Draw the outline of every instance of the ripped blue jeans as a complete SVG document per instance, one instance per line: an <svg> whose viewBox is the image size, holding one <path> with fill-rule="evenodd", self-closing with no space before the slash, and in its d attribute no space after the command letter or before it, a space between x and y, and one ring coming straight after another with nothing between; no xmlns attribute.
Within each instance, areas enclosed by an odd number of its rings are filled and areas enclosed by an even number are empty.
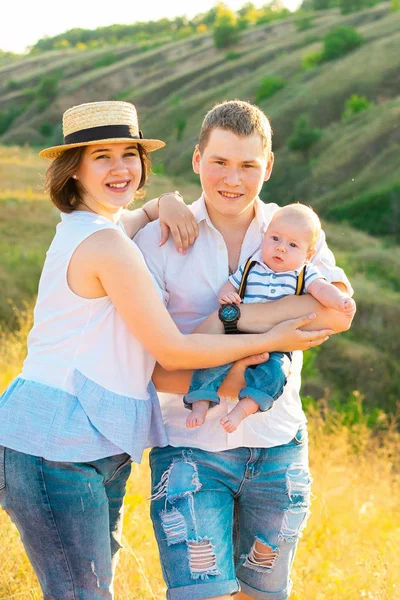
<svg viewBox="0 0 400 600"><path fill-rule="evenodd" d="M256 600L284 600L289 597L291 588L290 572L297 545L309 513L311 479L308 464L308 439L306 426L302 425L293 440L287 444L270 448L239 448L218 452L210 452L195 448L154 448L149 455L152 472L152 490L151 515L159 549L164 578L168 587L167 600L198 600L236 593L240 590Z"/></svg>

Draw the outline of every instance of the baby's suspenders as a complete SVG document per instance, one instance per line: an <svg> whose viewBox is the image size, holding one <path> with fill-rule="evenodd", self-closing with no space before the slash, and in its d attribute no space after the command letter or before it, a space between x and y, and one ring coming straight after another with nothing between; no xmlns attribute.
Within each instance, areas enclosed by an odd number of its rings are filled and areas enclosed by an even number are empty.
<svg viewBox="0 0 400 600"><path fill-rule="evenodd" d="M247 282L248 277L252 267L257 264L257 261L252 261L250 257L246 262L240 284L238 292L239 296L243 300L245 293ZM297 277L296 288L295 295L301 295L304 290L305 283L306 265L305 265Z"/></svg>

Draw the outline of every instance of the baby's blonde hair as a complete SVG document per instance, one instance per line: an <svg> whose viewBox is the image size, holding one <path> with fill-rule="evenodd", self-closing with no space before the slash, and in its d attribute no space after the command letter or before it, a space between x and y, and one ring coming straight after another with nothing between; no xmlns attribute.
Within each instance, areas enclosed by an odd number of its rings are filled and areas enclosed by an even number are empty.
<svg viewBox="0 0 400 600"><path fill-rule="evenodd" d="M300 203L294 203L278 208L274 214L271 221L276 217L281 216L290 218L297 223L300 221L306 222L311 226L312 232L312 239L309 250L314 250L321 231L321 224L318 216L310 206L307 206Z"/></svg>

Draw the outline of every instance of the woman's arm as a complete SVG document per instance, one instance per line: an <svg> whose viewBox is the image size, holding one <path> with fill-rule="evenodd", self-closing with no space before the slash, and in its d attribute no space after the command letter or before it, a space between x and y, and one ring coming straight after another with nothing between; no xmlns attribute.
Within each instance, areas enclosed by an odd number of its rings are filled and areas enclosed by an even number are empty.
<svg viewBox="0 0 400 600"><path fill-rule="evenodd" d="M118 231L109 229L95 233L80 245L80 262L90 266L93 276L112 302L132 333L166 370L204 368L224 364L250 355L278 349L289 351L296 347L304 348L321 343L332 331L326 330L318 332L303 332L298 329L312 320L303 318L280 324L264 334L235 336L217 335L212 337L199 333L184 335L178 330L161 301L149 272L144 262L130 241Z"/></svg>
<svg viewBox="0 0 400 600"><path fill-rule="evenodd" d="M160 198L153 199L144 204L142 208L131 211L125 209L121 215L121 220L129 237L132 239L140 229L144 227L150 222L154 221L160 218L160 247L167 241L170 231L176 247L179 252L184 253L194 242L198 235L198 224L191 211L184 202L180 195L163 194Z"/></svg>

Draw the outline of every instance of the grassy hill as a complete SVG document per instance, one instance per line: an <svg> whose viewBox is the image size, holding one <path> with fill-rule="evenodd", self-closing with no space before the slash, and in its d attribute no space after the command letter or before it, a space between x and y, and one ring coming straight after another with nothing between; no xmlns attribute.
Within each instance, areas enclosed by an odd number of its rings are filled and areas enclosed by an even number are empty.
<svg viewBox="0 0 400 600"><path fill-rule="evenodd" d="M89 50L55 50L0 64L0 144L10 145L0 150L0 286L7 291L0 302L0 322L14 323L8 298L17 303L34 296L45 249L52 235L57 214L46 202L38 184L45 165L28 149L20 149L14 144L40 146L61 142L60 116L65 109L77 103L102 99L125 99L137 105L144 134L167 140L167 149L158 152L149 195L178 186L190 203L198 194L198 182L191 170L190 159L203 115L215 102L234 97L256 101L271 119L274 132L275 166L271 180L263 187L262 199L283 204L297 200L313 206L324 219L329 244L355 284L358 312L351 332L332 338L316 356L316 370L310 368L305 391L319 397L346 399L355 388L365 395L368 405L394 411L400 396L399 339L400 295L400 171L400 11L394 13L386 3L349 15L340 15L337 9L315 13L311 28L300 32L296 16L244 30L237 45L229 51L216 49L210 34L199 34L145 51L132 43ZM354 26L365 40L358 48L336 60L321 63L310 69L303 66L306 57L322 51L325 35L339 26ZM307 115L312 126L320 128L321 136L307 153L290 150L288 144L298 115ZM354 93L371 101L370 109L343 119L344 104ZM263 78L279 78L283 85L268 97L259 96Z"/></svg>
<svg viewBox="0 0 400 600"><path fill-rule="evenodd" d="M383 3L369 9L343 16L337 9L315 13L310 29L299 31L297 16L243 30L238 44L229 51L216 48L210 34L198 34L180 41L170 42L145 52L133 43L82 51L71 49L51 51L3 63L0 67L0 112L3 116L3 128L0 121L0 143L44 146L61 141L60 116L65 109L77 103L102 99L125 99L137 105L145 135L160 137L168 142L168 149L157 156L158 168L170 174L191 176L190 157L204 113L217 101L235 97L257 102L270 118L274 129L274 148L277 160L273 177L264 192L264 200L277 199L281 204L296 200L309 203L330 219L347 220L368 232L399 237L400 226L398 214L400 176L397 169L400 139L400 52L400 12L391 12L389 4ZM352 26L364 37L364 43L354 51L333 61L325 62L312 69L303 69L304 58L321 50L325 35L339 26ZM321 128L322 135L305 160L303 155L288 150L288 142L298 115L308 115L313 126ZM345 102L354 94L365 97L373 104L371 109L346 120L342 118ZM373 219L357 219L357 207L375 205L377 200L364 195L383 192L384 215L375 214ZM264 77L281 78L284 86L265 100L258 94Z"/></svg>

